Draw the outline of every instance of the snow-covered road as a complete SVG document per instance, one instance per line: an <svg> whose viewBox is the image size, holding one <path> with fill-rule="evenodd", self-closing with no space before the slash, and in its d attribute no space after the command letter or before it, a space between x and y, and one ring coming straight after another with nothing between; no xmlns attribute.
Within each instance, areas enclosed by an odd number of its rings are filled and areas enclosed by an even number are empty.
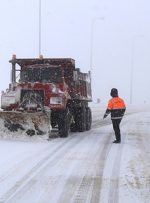
<svg viewBox="0 0 150 203"><path fill-rule="evenodd" d="M30 143L29 139L19 141L0 139L0 203L10 202L11 203L81 203L150 203L150 126L150 111L134 109L129 110L121 123L122 139L122 144L111 144L114 139L114 134L109 119L101 120L105 109L100 109L95 105L93 108L93 127L91 131L80 133L73 133L67 138L56 138L49 141L43 140L32 140Z"/></svg>

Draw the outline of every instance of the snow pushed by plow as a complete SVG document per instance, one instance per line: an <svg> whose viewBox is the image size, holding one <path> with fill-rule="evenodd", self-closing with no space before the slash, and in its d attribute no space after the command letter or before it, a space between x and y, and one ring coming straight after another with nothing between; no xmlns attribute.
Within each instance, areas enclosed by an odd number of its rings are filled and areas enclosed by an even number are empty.
<svg viewBox="0 0 150 203"><path fill-rule="evenodd" d="M17 138L21 139L25 137L33 137L37 137L48 138L50 131L49 119L47 115L48 114L42 113L44 112L28 113L16 112L10 111L12 112L6 111L1 111L0 114L0 137L5 139L12 138Z"/></svg>

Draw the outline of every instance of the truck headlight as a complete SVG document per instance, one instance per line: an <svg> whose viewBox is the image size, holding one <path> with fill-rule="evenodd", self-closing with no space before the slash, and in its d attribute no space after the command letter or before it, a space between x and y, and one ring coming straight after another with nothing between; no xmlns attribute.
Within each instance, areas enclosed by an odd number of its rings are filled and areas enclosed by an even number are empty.
<svg viewBox="0 0 150 203"><path fill-rule="evenodd" d="M10 104L14 104L15 102L15 96L6 96L2 95L1 101L1 105L4 106L9 106Z"/></svg>
<svg viewBox="0 0 150 203"><path fill-rule="evenodd" d="M62 97L51 97L50 100L50 104L62 104L63 100Z"/></svg>

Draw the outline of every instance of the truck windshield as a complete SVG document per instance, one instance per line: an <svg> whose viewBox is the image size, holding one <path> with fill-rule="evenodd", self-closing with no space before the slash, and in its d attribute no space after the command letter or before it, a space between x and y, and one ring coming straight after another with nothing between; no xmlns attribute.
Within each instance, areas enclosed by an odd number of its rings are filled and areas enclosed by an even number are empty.
<svg viewBox="0 0 150 203"><path fill-rule="evenodd" d="M31 66L33 67L27 66L29 67L22 68L21 73L20 81L21 80L23 82L52 82L57 83L62 82L62 77L63 77L61 68L57 67L50 67L40 68L35 67Z"/></svg>

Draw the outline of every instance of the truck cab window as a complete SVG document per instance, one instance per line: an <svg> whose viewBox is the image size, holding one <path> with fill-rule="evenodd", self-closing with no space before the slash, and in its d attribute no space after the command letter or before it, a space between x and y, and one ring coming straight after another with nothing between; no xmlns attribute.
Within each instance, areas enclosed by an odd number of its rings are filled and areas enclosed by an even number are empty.
<svg viewBox="0 0 150 203"><path fill-rule="evenodd" d="M63 75L62 71L60 67L51 67L39 68L35 67L29 68L31 67L25 67L27 68L22 68L21 73L21 81L26 82L46 82L50 83L52 82L57 83L62 82Z"/></svg>

